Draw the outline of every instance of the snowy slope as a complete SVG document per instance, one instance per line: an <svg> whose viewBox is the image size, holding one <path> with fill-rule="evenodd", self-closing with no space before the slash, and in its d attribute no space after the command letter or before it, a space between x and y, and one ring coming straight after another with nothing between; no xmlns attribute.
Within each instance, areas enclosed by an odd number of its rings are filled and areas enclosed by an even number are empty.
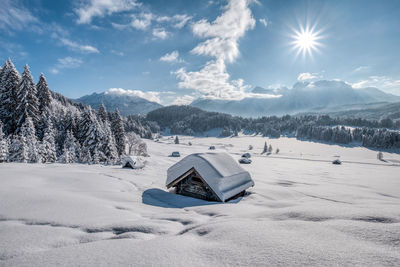
<svg viewBox="0 0 400 267"><path fill-rule="evenodd" d="M197 138L180 136L180 145L173 144L173 139L166 137L157 142L147 140L150 157L145 168L138 170L123 169L118 166L43 164L0 164L0 266L110 265L160 266L305 265L380 265L400 266L400 187L399 170L400 158L398 154L384 153L385 162L376 160L376 152L363 148L355 148L306 142L288 138L272 139L257 137L217 138ZM253 164L242 166L251 174L256 186L248 190L249 195L233 202L224 204L208 202L169 193L165 188L167 169L181 159L167 156L173 151L180 151L182 156L198 152L206 152L210 145L216 145L216 151L226 151L237 160L250 144L254 146L252 153ZM265 142L280 149L280 153L268 156L260 155ZM341 166L332 165L331 160L339 157L343 162ZM190 141L192 146L185 145Z"/></svg>

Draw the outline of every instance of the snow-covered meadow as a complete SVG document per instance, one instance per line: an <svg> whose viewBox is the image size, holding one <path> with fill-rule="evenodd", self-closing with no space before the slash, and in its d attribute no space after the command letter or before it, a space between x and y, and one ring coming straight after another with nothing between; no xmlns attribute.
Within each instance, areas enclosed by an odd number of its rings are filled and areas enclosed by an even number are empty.
<svg viewBox="0 0 400 267"><path fill-rule="evenodd" d="M244 136L229 138L197 138L180 136L180 144L174 144L174 138L163 137L159 142L147 140L149 156L144 169L134 170L111 166L72 164L30 164L12 163L0 164L0 265L9 266L101 265L170 266L293 265L377 265L400 266L400 154L383 153L384 162L377 159L377 151L359 147L348 147L302 141L291 138L272 139ZM195 152L205 152L213 144L217 151L227 151L237 160L244 151L252 153L253 164L242 166L250 172L255 183L246 196L230 203L213 203L169 193L165 188L167 168L182 158L167 157L172 151L179 151L182 157ZM280 150L279 154L260 155L265 141ZM343 165L333 165L331 161L339 157ZM247 151L250 144L254 150Z"/></svg>

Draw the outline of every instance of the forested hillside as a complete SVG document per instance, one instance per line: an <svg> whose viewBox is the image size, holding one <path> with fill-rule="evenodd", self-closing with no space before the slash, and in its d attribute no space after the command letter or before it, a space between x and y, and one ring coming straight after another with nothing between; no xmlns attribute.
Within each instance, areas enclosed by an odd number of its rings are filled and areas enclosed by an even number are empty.
<svg viewBox="0 0 400 267"><path fill-rule="evenodd" d="M0 74L0 162L8 161L15 162L49 163L57 161L67 163L79 162L84 163L96 163L115 164L126 152L127 142L132 143L141 148L133 150L140 154L146 154L145 147L136 134L131 133L127 139L124 127L125 123L118 110L109 113L102 104L97 112L89 106L74 103L60 94L50 91L45 76L41 74L36 85L27 64L20 76L10 58L1 69Z"/></svg>
<svg viewBox="0 0 400 267"><path fill-rule="evenodd" d="M356 142L363 146L377 148L400 148L400 120L394 121L389 118L378 120L369 120L358 118L334 118L327 115L284 116L280 117L273 116L269 117L251 118L244 118L216 112L208 112L194 107L186 106L170 106L149 112L146 117L141 119L143 124L148 124L159 125L162 131L169 127L171 134L182 134L189 135L200 134L212 129L221 128L221 136L234 136L240 131L277 138L284 135L336 143L345 144Z"/></svg>

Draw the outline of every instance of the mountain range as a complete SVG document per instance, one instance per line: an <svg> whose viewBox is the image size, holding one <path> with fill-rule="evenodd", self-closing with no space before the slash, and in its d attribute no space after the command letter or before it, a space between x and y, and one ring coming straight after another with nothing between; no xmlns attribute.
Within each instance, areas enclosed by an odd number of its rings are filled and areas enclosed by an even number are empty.
<svg viewBox="0 0 400 267"><path fill-rule="evenodd" d="M228 113L234 115L249 117L290 114L294 114L302 112L325 112L352 109L352 105L359 105L381 102L400 102L400 96L388 94L376 88L371 87L359 89L355 89L350 85L341 81L335 81L321 80L314 82L298 82L290 89L284 87L276 89L265 89L261 87L255 87L251 93L258 94L258 97L251 97L240 100L223 100L207 99L203 98L193 101L191 105L208 111L212 111Z"/></svg>
<svg viewBox="0 0 400 267"><path fill-rule="evenodd" d="M373 87L357 89L342 81L330 80L322 80L313 82L299 82L294 84L292 88L283 87L275 89L267 89L257 86L252 91L252 96L258 97L248 97L241 100L221 100L201 98L195 100L189 105L208 111L214 111L247 117L251 117L292 114L305 113L323 113L342 112L341 114L351 110L361 110L375 104L381 106L396 102L400 102L400 96L389 94ZM73 100L76 102L91 106L96 110L102 102L109 111L118 108L121 114L125 116L133 114L144 114L162 107L159 103L153 102L135 95L117 94L106 92L101 93L95 93Z"/></svg>
<svg viewBox="0 0 400 267"><path fill-rule="evenodd" d="M144 115L151 111L162 107L162 105L137 96L129 95L117 94L106 92L101 93L94 93L90 95L86 95L77 99L73 100L73 101L87 105L88 105L97 110L102 102L108 111L112 111L118 108L121 115L125 116L135 114L140 114Z"/></svg>

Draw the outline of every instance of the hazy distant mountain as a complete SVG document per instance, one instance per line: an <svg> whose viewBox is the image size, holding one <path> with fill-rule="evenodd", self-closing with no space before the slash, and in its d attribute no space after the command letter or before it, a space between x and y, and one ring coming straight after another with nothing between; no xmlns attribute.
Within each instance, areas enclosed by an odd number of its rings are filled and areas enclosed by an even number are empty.
<svg viewBox="0 0 400 267"><path fill-rule="evenodd" d="M121 114L125 116L133 114L146 114L151 111L163 106L157 103L149 101L143 98L137 96L118 94L108 93L102 92L104 93L95 93L88 95L82 97L74 100L76 102L82 103L90 106L95 109L99 107L102 102L108 111L112 111L118 108Z"/></svg>
<svg viewBox="0 0 400 267"><path fill-rule="evenodd" d="M396 102L400 101L400 97L385 93L376 88L372 88L354 89L348 84L341 81L332 81L323 80L314 82L297 82L291 90L285 87L277 89L266 89L259 87L254 88L253 93L273 95L281 95L277 98L247 98L240 100L225 100L197 99L191 105L205 110L229 113L235 115L246 116L250 117L266 115L275 115L292 114L301 112L337 110L336 107L347 105L357 105L378 102Z"/></svg>

